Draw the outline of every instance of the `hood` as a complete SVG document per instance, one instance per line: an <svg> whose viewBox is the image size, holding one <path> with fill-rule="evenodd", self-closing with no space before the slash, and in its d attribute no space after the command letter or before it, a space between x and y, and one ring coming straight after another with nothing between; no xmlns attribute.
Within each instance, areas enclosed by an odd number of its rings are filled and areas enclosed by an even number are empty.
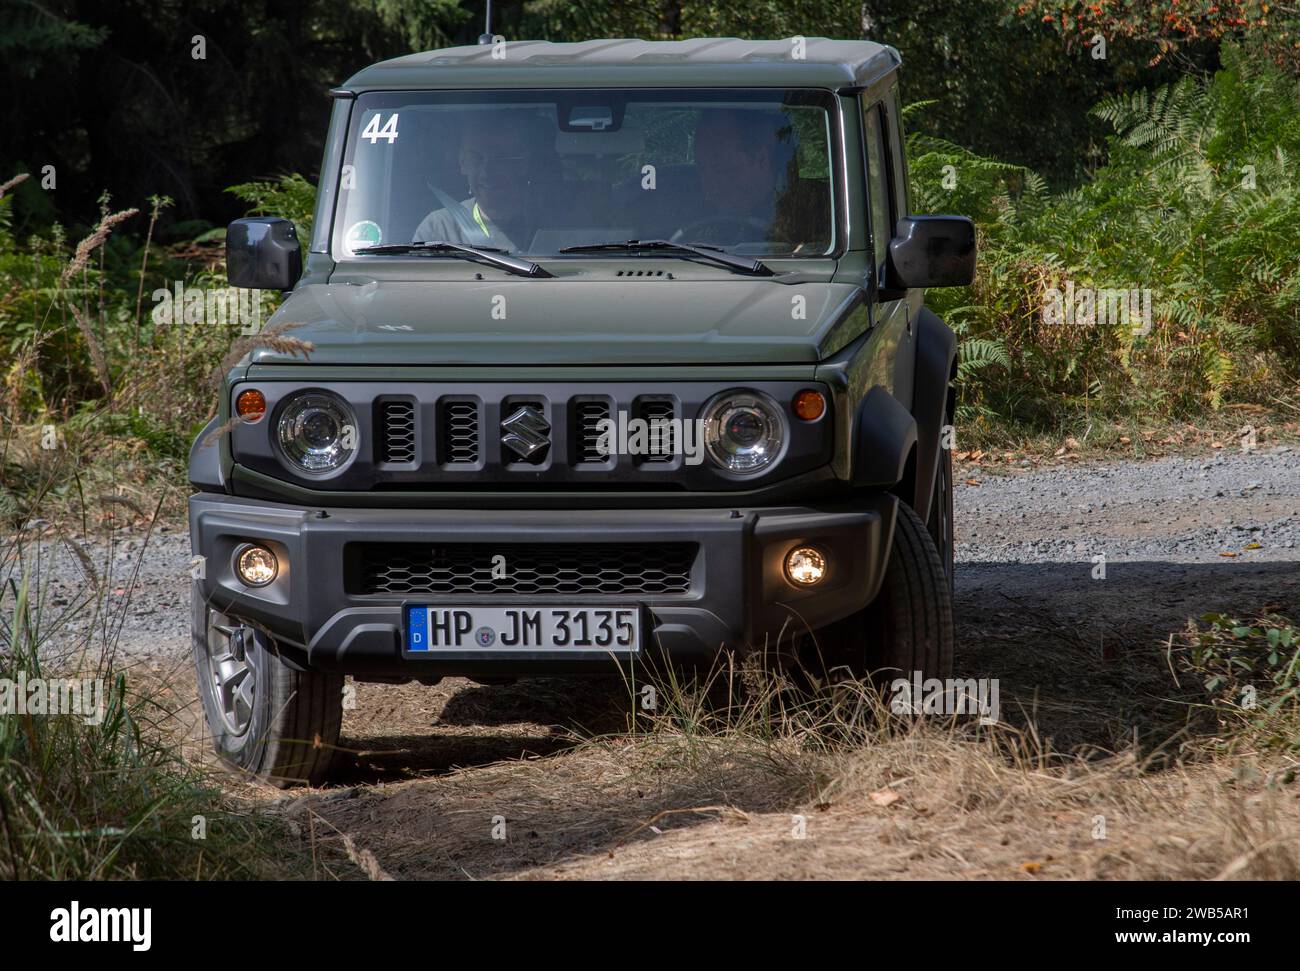
<svg viewBox="0 0 1300 971"><path fill-rule="evenodd" d="M786 284L748 278L714 280L578 281L560 279L444 283L388 281L353 284L311 284L294 291L268 324L299 323L287 334L315 345L308 360L262 346L251 353L253 364L406 365L814 364L852 339L840 325L861 303L861 290L854 285L817 282Z"/></svg>

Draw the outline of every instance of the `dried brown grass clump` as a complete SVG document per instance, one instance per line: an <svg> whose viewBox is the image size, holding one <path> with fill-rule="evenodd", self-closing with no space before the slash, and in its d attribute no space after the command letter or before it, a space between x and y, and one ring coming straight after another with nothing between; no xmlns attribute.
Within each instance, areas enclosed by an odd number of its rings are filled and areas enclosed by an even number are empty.
<svg viewBox="0 0 1300 971"><path fill-rule="evenodd" d="M29 173L21 173L0 184L0 198L3 198L9 191L29 178Z"/></svg>
<svg viewBox="0 0 1300 971"><path fill-rule="evenodd" d="M345 720L345 748L362 739L367 752L344 752L343 761L369 765L381 757L385 734L401 740L391 764L404 767L363 787L301 796L290 814L320 844L333 847L346 833L346 853L365 851L383 873L406 878L595 879L1293 879L1300 877L1300 808L1293 762L1256 754L1161 769L1128 751L1085 761L1050 751L1032 732L953 721L894 719L868 687L841 686L839 704L785 702L770 694L720 706L696 686L668 687L658 716L647 721L626 696L624 716L640 720L636 730L589 735L568 727L568 705L550 706L559 726L516 721L492 728L451 718L465 696L523 694L523 688L486 689L458 684L436 689L358 685L357 707ZM430 695L443 699L442 716L427 715ZM407 724L402 712L425 711ZM544 749L547 734L564 740ZM420 778L420 765L441 767ZM546 719L545 710L516 716ZM483 750L487 736L501 743Z"/></svg>
<svg viewBox="0 0 1300 971"><path fill-rule="evenodd" d="M91 234L79 242L71 259L60 276L59 287L64 287L71 278L86 268L92 253L104 244L114 228L121 223L138 214L136 207L114 213L105 213L99 223Z"/></svg>
<svg viewBox="0 0 1300 971"><path fill-rule="evenodd" d="M314 349L314 344L286 334L288 331L303 326L305 322L284 322L266 328L257 334L236 339L231 345L229 350L209 376L209 386L215 388L219 386L223 376L247 354L256 348L264 347L293 356L301 355L306 359Z"/></svg>

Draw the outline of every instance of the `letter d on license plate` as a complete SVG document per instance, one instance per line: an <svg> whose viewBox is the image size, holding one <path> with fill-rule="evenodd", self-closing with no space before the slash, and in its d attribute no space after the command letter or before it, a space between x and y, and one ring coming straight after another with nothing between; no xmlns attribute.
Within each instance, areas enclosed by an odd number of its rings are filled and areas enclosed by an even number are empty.
<svg viewBox="0 0 1300 971"><path fill-rule="evenodd" d="M640 610L635 607L482 607L440 606L407 606L405 648L408 653L425 654L458 651L541 651L626 654L640 652Z"/></svg>

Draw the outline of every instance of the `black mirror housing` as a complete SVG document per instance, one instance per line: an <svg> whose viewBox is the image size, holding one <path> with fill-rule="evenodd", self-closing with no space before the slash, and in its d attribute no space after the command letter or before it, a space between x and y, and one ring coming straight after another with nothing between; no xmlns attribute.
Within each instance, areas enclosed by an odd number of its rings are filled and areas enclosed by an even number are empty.
<svg viewBox="0 0 1300 971"><path fill-rule="evenodd" d="M302 275L302 257L295 226L290 220L278 217L245 217L230 223L226 235L226 260L228 281L232 286L240 288L284 291L291 289Z"/></svg>
<svg viewBox="0 0 1300 971"><path fill-rule="evenodd" d="M898 220L894 237L889 244L888 285L892 289L968 286L974 279L976 263L976 241L974 223L967 217L947 215L909 215Z"/></svg>

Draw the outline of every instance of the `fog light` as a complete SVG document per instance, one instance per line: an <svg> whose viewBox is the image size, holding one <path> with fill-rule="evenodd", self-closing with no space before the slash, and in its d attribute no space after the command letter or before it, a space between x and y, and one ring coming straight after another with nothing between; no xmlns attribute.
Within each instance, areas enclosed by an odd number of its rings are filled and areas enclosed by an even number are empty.
<svg viewBox="0 0 1300 971"><path fill-rule="evenodd" d="M278 564L275 556L268 548L254 545L247 545L236 554L235 569L241 581L250 586L260 587L273 582L278 572Z"/></svg>
<svg viewBox="0 0 1300 971"><path fill-rule="evenodd" d="M797 547L787 555L785 563L786 574L790 581L797 586L810 586L822 581L826 572L826 559L819 549L811 547Z"/></svg>

